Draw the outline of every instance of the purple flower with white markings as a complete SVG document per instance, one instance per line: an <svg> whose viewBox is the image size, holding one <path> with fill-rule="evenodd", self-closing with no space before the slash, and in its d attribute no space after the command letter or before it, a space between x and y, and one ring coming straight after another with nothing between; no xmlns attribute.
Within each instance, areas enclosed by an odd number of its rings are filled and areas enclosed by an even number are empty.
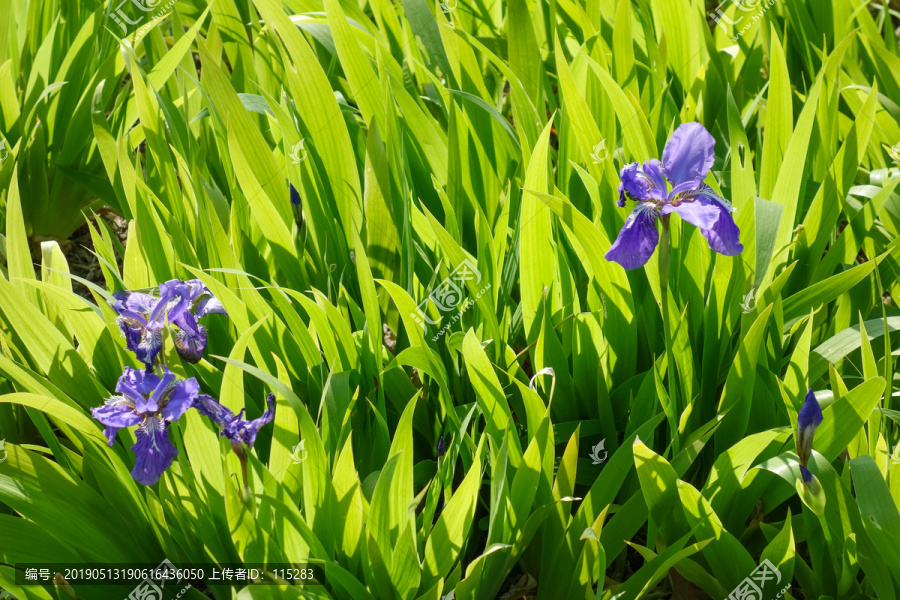
<svg viewBox="0 0 900 600"><path fill-rule="evenodd" d="M177 352L185 360L191 363L199 362L207 344L207 330L197 320L209 314L227 314L222 305L198 278L187 281L173 280L159 285L159 298L140 292L117 291L114 295L117 301L111 305L118 315L117 322L126 341L126 348L134 353L140 362L144 363L148 371L152 369L158 354L162 349L165 326L169 325Z"/></svg>
<svg viewBox="0 0 900 600"><path fill-rule="evenodd" d="M271 422L274 418L275 404L275 397L271 392L267 397L267 408L260 417L249 421L242 418L245 408L236 415L228 408L224 406L210 396L205 394L199 395L194 407L206 416L212 419L221 429L220 434L230 440L233 446L243 444L252 446L261 427Z"/></svg>
<svg viewBox="0 0 900 600"><path fill-rule="evenodd" d="M618 206L624 207L627 199L636 200L637 206L627 218L623 228L605 256L628 270L643 266L650 258L659 242L659 235L655 222L659 218L676 212L683 219L699 228L713 251L729 256L737 255L744 249L739 239L740 232L731 215L734 210L729 202L717 194L703 182L713 164L715 139L700 123L686 123L678 127L669 140L664 150L662 160L650 159L642 164L632 163L621 169Z"/></svg>
<svg viewBox="0 0 900 600"><path fill-rule="evenodd" d="M162 348L163 340L163 330L167 313L177 306L169 306L169 302L156 298L151 295L139 292L117 291L114 295L116 302L111 305L118 315L117 323L123 335L126 339L126 348L134 353L139 361L145 364L148 370L152 369L156 356Z"/></svg>
<svg viewBox="0 0 900 600"><path fill-rule="evenodd" d="M136 462L131 474L136 481L144 485L154 485L161 475L172 463L178 452L169 439L167 433L168 424L177 420L195 403L200 387L194 378L180 381L164 366L161 377L151 372L146 372L126 367L116 386L117 395L110 398L101 406L91 409L92 416L106 427L104 434L112 447L119 429L137 425L136 442L131 448L135 452Z"/></svg>
<svg viewBox="0 0 900 600"><path fill-rule="evenodd" d="M207 345L207 331L205 327L199 324L198 320L209 314L227 314L220 301L214 297L205 284L199 278L187 281L173 280L160 285L160 297L183 298L186 302L184 309L176 314L170 314L169 321L173 326L173 340L178 354L185 360L191 363L199 362Z"/></svg>

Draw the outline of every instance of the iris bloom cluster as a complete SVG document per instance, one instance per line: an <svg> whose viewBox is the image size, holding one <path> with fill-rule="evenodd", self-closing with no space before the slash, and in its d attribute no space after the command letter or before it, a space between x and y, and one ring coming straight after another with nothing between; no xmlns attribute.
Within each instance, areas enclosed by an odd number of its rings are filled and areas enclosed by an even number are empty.
<svg viewBox="0 0 900 600"><path fill-rule="evenodd" d="M103 406L92 408L92 416L106 427L104 434L112 447L119 429L137 426L135 444L131 446L136 458L132 476L139 484L150 485L156 484L163 472L170 467L178 453L168 436L168 425L178 420L192 407L209 417L221 427L221 434L231 440L233 447L243 445L252 446L260 428L274 419L274 395L270 394L267 400L268 408L260 418L249 421L242 418L243 410L237 415L208 395L199 393L199 385L195 378L180 380L164 365L158 364L156 359L163 346L164 332L168 328L178 355L191 364L199 362L207 346L207 330L197 321L209 314L227 314L222 305L199 279L186 281L174 280L159 285L159 298L145 293L121 291L114 294L116 301L112 305L118 316L117 322L126 340L126 346L145 366L145 371L126 367L116 386L116 395L106 400Z"/></svg>
<svg viewBox="0 0 900 600"><path fill-rule="evenodd" d="M207 332L205 327L199 324L198 320L210 314L227 314L222 305L198 278L189 281L172 280L160 285L158 298L148 294L137 292L119 291L114 294L116 301L112 306L118 316L117 323L126 341L127 349L135 353L138 360L151 370L163 344L163 335L167 327L171 331L176 350L183 359L191 363L198 363L207 345Z"/></svg>
<svg viewBox="0 0 900 600"><path fill-rule="evenodd" d="M626 200L636 201L636 207L627 218L623 228L605 256L608 260L616 262L627 270L639 268L649 260L659 243L659 233L656 226L656 220L676 212L684 220L698 227L714 252L729 256L737 255L744 249L739 239L740 232L731 215L734 210L728 201L715 193L704 181L713 164L715 139L700 123L687 123L678 127L667 143L661 160L649 159L641 165L637 162L627 165L621 170L620 178L618 206L625 207Z"/></svg>

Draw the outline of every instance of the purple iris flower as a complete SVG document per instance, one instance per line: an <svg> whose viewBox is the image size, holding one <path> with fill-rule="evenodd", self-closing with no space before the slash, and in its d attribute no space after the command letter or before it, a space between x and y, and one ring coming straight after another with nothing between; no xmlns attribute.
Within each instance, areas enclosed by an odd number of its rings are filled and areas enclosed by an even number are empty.
<svg viewBox="0 0 900 600"><path fill-rule="evenodd" d="M198 323L198 320L209 314L227 314L222 304L198 278L186 281L172 280L160 285L160 297L184 298L186 302L183 309L175 314L170 313L169 322L175 326L173 330L173 341L179 355L185 360L191 363L198 363L207 345L207 329Z"/></svg>
<svg viewBox="0 0 900 600"><path fill-rule="evenodd" d="M274 418L275 404L275 397L271 392L267 397L267 410L259 417L251 421L246 420L242 418L245 408L236 415L229 409L221 404L210 396L205 394L199 395L194 406L195 408L218 424L221 429L221 435L229 439L232 443L237 445L244 444L252 446L261 427L271 422Z"/></svg>
<svg viewBox="0 0 900 600"><path fill-rule="evenodd" d="M798 415L797 422L797 430L796 444L801 466L805 468L807 464L812 451L813 438L816 429L823 420L823 414L820 405L816 399L812 389L810 388L806 396L804 404Z"/></svg>
<svg viewBox="0 0 900 600"><path fill-rule="evenodd" d="M661 216L677 213L683 219L699 228L713 251L729 256L737 255L744 249L739 239L740 232L731 215L734 210L730 203L718 195L703 182L713 164L715 141L711 134L699 123L686 123L678 127L669 140L664 150L662 160L650 159L642 164L632 163L621 169L618 206L624 207L626 199L636 200L637 206L627 219L623 228L605 256L628 270L643 266L653 253L659 241L659 234L654 222Z"/></svg>
<svg viewBox="0 0 900 600"><path fill-rule="evenodd" d="M163 333L167 323L171 326L175 346L180 356L188 362L195 363L199 361L207 345L207 330L196 321L208 314L227 314L222 305L199 279L185 281L173 280L159 285L159 298L140 292L119 291L114 294L116 301L112 306L118 315L117 322L126 341L126 346L150 371L163 343Z"/></svg>
<svg viewBox="0 0 900 600"><path fill-rule="evenodd" d="M172 463L178 452L169 439L167 433L168 424L177 420L195 403L199 390L199 385L195 379L180 380L164 366L162 377L152 373L126 367L116 386L117 395L107 399L103 406L92 408L92 416L106 427L104 433L112 447L119 429L139 425L136 434L137 441L131 448L137 458L131 474L136 481L144 485L154 485L161 475Z"/></svg>
<svg viewBox="0 0 900 600"><path fill-rule="evenodd" d="M153 363L163 344L163 329L168 311L178 309L177 305L170 306L169 302L158 299L148 294L138 292L118 291L113 294L117 301L112 306L118 316L117 322L123 335L126 339L126 348L134 353L139 361L145 364L148 370L152 368Z"/></svg>
<svg viewBox="0 0 900 600"><path fill-rule="evenodd" d="M443 439L443 436L440 436L439 439L437 447L437 453L438 457L439 457L443 456L446 452L447 449Z"/></svg>

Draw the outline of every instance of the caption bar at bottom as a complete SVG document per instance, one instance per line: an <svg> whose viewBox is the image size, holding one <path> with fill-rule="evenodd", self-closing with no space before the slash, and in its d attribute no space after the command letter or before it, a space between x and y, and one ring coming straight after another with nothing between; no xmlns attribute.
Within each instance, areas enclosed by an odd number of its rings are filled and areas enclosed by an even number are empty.
<svg viewBox="0 0 900 600"><path fill-rule="evenodd" d="M146 580L162 582L173 587L180 584L204 582L208 585L285 585L317 585L321 581L312 565L304 564L280 563L184 563L177 566L167 560L158 563L16 563L15 568L15 584L20 585L39 585L53 582L58 573L68 585L110 585L139 584Z"/></svg>

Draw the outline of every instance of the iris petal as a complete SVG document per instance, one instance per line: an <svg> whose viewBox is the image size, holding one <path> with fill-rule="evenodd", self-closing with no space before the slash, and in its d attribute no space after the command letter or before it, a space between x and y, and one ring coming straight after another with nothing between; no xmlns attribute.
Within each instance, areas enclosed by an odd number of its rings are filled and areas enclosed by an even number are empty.
<svg viewBox="0 0 900 600"><path fill-rule="evenodd" d="M130 323L132 326L141 328L146 327L147 323L144 313L125 308L117 311L119 315L119 319Z"/></svg>
<svg viewBox="0 0 900 600"><path fill-rule="evenodd" d="M117 396L109 399L101 406L92 408L92 416L101 423L105 425L123 428L136 425L141 421L141 416L134 413L134 405L126 398L122 396Z"/></svg>
<svg viewBox="0 0 900 600"><path fill-rule="evenodd" d="M743 247L739 240L740 231L732 218L729 203L715 195L712 190L702 192L693 199L684 201L678 204L665 204L660 213L664 215L674 212L680 215L686 221L699 228L713 251L728 256L733 256L743 252Z"/></svg>
<svg viewBox="0 0 900 600"><path fill-rule="evenodd" d="M167 403L163 408L161 412L164 419L171 422L179 419L195 402L199 392L199 384L194 377L179 382L174 386L169 394Z"/></svg>
<svg viewBox="0 0 900 600"><path fill-rule="evenodd" d="M662 200L666 195L666 184L660 168L660 162L655 159L650 159L643 164L633 163L625 166L620 173L621 182L618 187L619 195L617 206L625 207L625 200L629 197L638 201L647 200Z"/></svg>
<svg viewBox="0 0 900 600"><path fill-rule="evenodd" d="M120 314L124 311L131 311L146 316L152 311L157 301L157 299L150 295L144 293L119 290L112 295L116 298L116 302L112 306L115 311Z"/></svg>
<svg viewBox="0 0 900 600"><path fill-rule="evenodd" d="M134 388L139 394L146 395L152 393L155 388L159 385L160 378L154 373L134 369L126 366L120 379Z"/></svg>
<svg viewBox="0 0 900 600"><path fill-rule="evenodd" d="M170 322L174 322L183 314L192 311L197 320L208 314L227 314L223 306L212 294L204 283L199 279L193 279L185 281L172 280L160 285L160 297L169 299L169 307L166 312Z"/></svg>
<svg viewBox="0 0 900 600"><path fill-rule="evenodd" d="M195 364L199 362L207 345L207 332L206 328L202 326L198 326L196 332L181 329L177 331L173 339L174 344L179 355L185 360L190 363Z"/></svg>
<svg viewBox="0 0 900 600"><path fill-rule="evenodd" d="M175 320L183 313L190 310L192 303L191 296L192 290L190 285L180 280L171 280L160 285L160 298L158 303L148 318L150 324L161 328L163 324L164 319L168 319L170 323Z"/></svg>
<svg viewBox="0 0 900 600"><path fill-rule="evenodd" d="M654 191L658 191L659 195L656 199L661 199L665 195L666 185L662 170L662 163L656 159L650 159L644 163L642 170L654 187Z"/></svg>
<svg viewBox="0 0 900 600"><path fill-rule="evenodd" d="M735 256L741 253L745 247L739 242L740 230L729 212L724 210L715 225L710 229L701 231L706 238L712 250L720 254L727 256Z"/></svg>
<svg viewBox="0 0 900 600"><path fill-rule="evenodd" d="M626 193L635 199L642 200L647 199L652 186L647 178L642 176L639 163L635 162L627 165L620 170L620 183L618 187L619 197L617 204L621 207L625 207Z"/></svg>
<svg viewBox="0 0 900 600"><path fill-rule="evenodd" d="M722 212L721 206L710 200L703 198L697 198L699 199L684 201L678 204L665 204L661 210L662 215L677 213L684 220L701 229L709 229L713 227L719 219Z"/></svg>
<svg viewBox="0 0 900 600"><path fill-rule="evenodd" d="M207 394L200 394L197 397L193 406L202 414L210 418L222 428L233 419L235 418L233 411L223 405Z"/></svg>
<svg viewBox="0 0 900 600"><path fill-rule="evenodd" d="M175 383L176 377L167 367L163 367L163 373L152 393L146 401L142 411L140 404L136 405L140 412L149 412L158 413L162 404L166 398L169 392Z"/></svg>
<svg viewBox="0 0 900 600"><path fill-rule="evenodd" d="M139 346L143 335L143 327L134 325L132 321L123 317L117 317L117 323L123 336L126 338L126 349L130 351L135 352Z"/></svg>
<svg viewBox="0 0 900 600"><path fill-rule="evenodd" d="M122 374L117 383L116 392L123 394L129 398L135 406L139 402L144 402L143 397L151 393L156 388L159 383L159 377L153 373L136 370L126 366Z"/></svg>
<svg viewBox="0 0 900 600"><path fill-rule="evenodd" d="M114 445L117 432L120 428L111 426L107 426L104 430L104 435L108 441L109 448Z"/></svg>
<svg viewBox="0 0 900 600"><path fill-rule="evenodd" d="M191 279L184 282L189 288L189 295L188 297L191 303L196 302L199 298L205 294L209 294L209 291L204 283L199 279Z"/></svg>
<svg viewBox="0 0 900 600"><path fill-rule="evenodd" d="M220 314L227 315L227 313L220 301L212 295L208 295L201 298L197 303L195 309L196 318L199 319L209 314Z"/></svg>
<svg viewBox="0 0 900 600"><path fill-rule="evenodd" d="M207 345L207 332L205 327L198 325L193 315L189 312L185 312L176 319L175 324L177 328L173 337L174 344L179 355L185 360L193 364L199 362Z"/></svg>
<svg viewBox="0 0 900 600"><path fill-rule="evenodd" d="M126 339L126 348L130 351L134 352L139 361L145 364L148 369L152 368L155 358L162 346L162 337L157 328L147 321L155 311L159 311L159 301L151 296L143 293L118 291L114 294L116 301L112 306L119 316L117 322L123 335Z"/></svg>
<svg viewBox="0 0 900 600"><path fill-rule="evenodd" d="M144 485L154 485L159 479L161 475L172 463L178 452L168 438L166 421L156 416L148 416L138 429L136 434L137 442L130 448L134 451L136 458L135 466L131 473L136 481Z"/></svg>
<svg viewBox="0 0 900 600"><path fill-rule="evenodd" d="M156 357L162 348L163 342L162 330L154 326L143 329L140 341L134 351L136 358L146 366L148 370L152 369Z"/></svg>
<svg viewBox="0 0 900 600"><path fill-rule="evenodd" d="M190 287L186 285L184 281L176 279L172 279L159 285L159 290L160 300L169 301L177 297L184 295L189 295L190 291Z"/></svg>
<svg viewBox="0 0 900 600"><path fill-rule="evenodd" d="M247 421L241 418L243 411L223 428L221 434L235 443L240 443L242 442L248 446L252 446L261 427L272 421L274 417L275 403L275 395L270 393L267 397L268 408L261 416L251 421Z"/></svg>
<svg viewBox="0 0 900 600"><path fill-rule="evenodd" d="M663 173L673 186L689 181L702 181L706 176L714 162L714 156L715 138L699 123L694 122L683 124L677 128L670 138L664 150L662 159Z"/></svg>
<svg viewBox="0 0 900 600"><path fill-rule="evenodd" d="M252 438L248 443L248 445L252 445L257 433L261 427L269 423L274 419L275 405L275 396L272 392L267 395L267 408L261 416L251 421L248 428L253 431Z"/></svg>
<svg viewBox="0 0 900 600"><path fill-rule="evenodd" d="M180 295L176 293L174 283L172 282L167 282L160 285L160 297L157 302L152 311L148 316L148 322L155 325L159 325L168 312L171 305L176 304L180 299ZM165 292L161 291L165 288Z"/></svg>
<svg viewBox="0 0 900 600"><path fill-rule="evenodd" d="M652 255L659 241L659 234L655 225L656 220L659 214L652 205L640 204L627 218L623 228L605 256L607 260L616 262L628 271L644 265Z"/></svg>
<svg viewBox="0 0 900 600"><path fill-rule="evenodd" d="M121 396L108 399L103 406L92 408L91 411L93 417L102 424L107 426L104 432L111 447L114 443L114 439L119 428L120 429L136 425L140 423L142 418L134 412L134 405L126 398Z"/></svg>

